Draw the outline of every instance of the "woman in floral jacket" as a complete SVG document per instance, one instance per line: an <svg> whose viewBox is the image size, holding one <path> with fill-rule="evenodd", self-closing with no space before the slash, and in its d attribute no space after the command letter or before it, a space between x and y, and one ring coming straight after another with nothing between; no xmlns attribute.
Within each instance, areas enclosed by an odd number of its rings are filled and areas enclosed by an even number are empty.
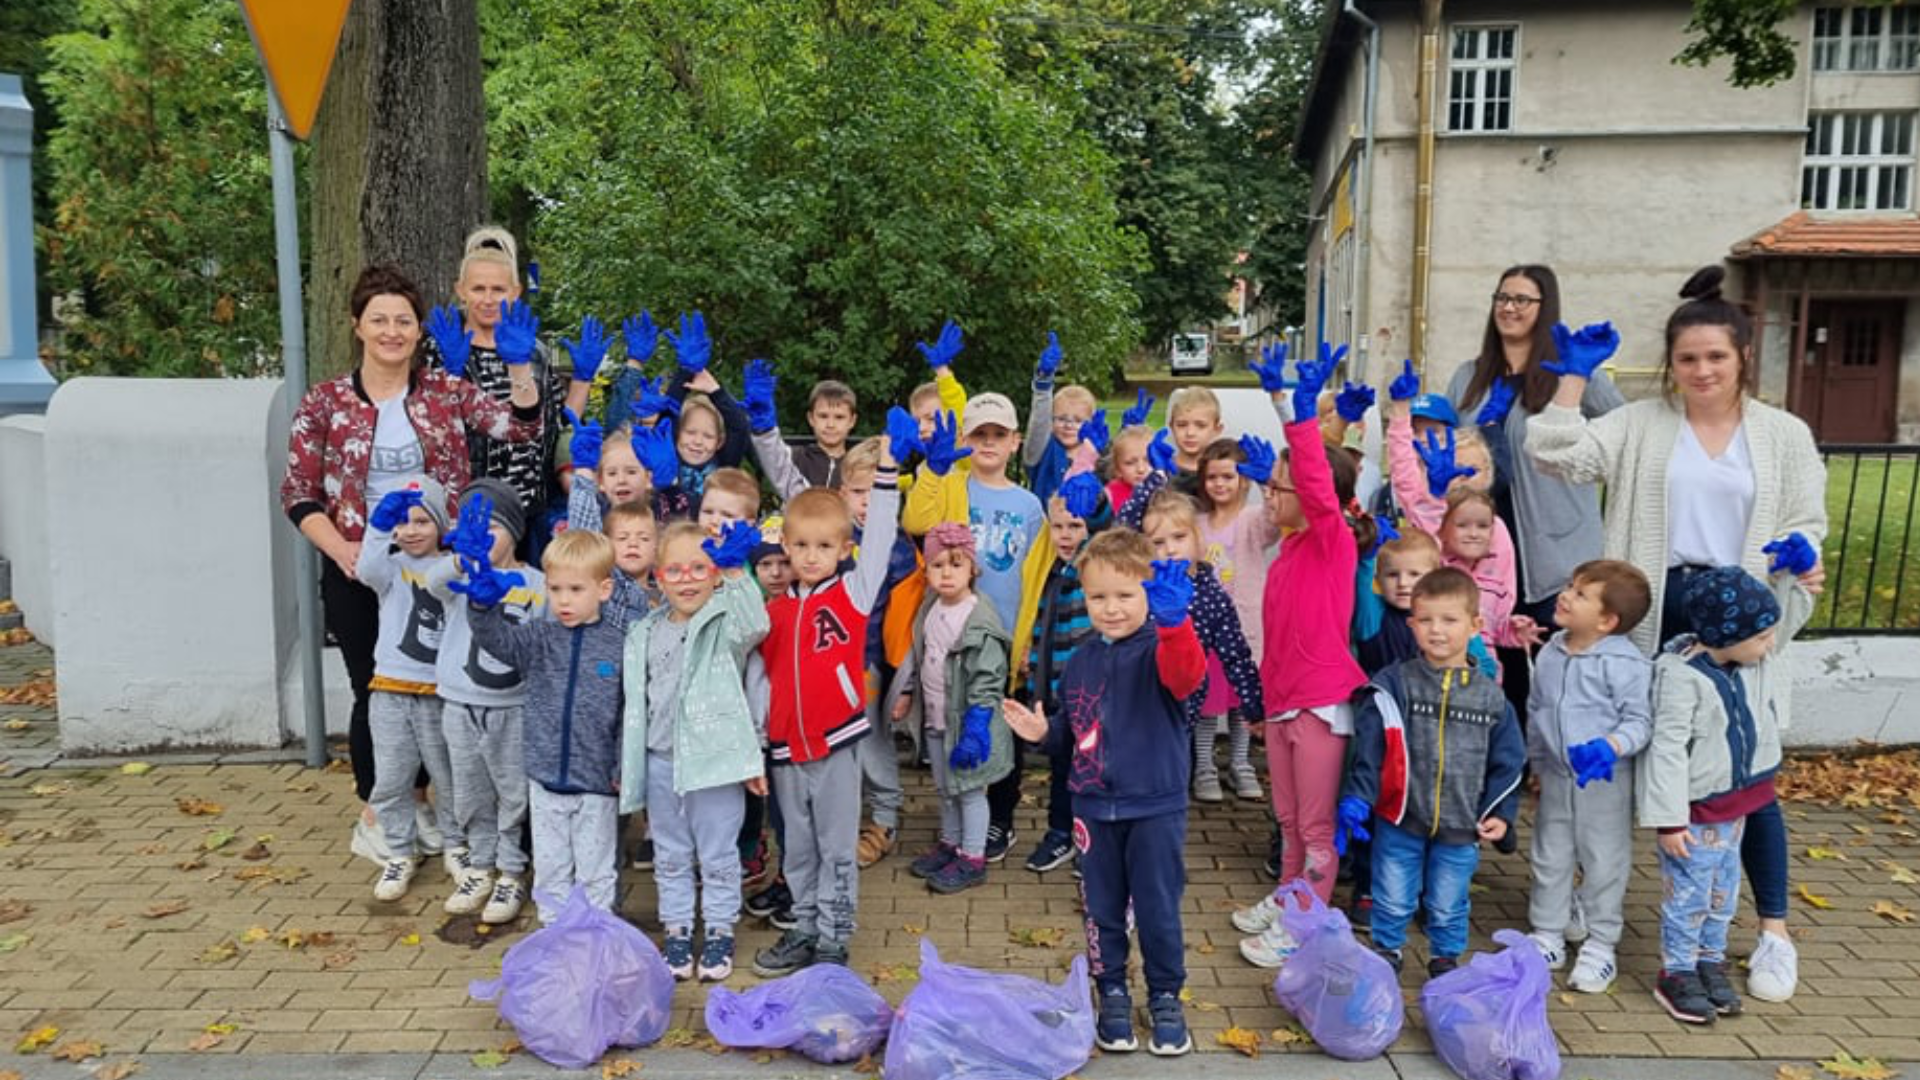
<svg viewBox="0 0 1920 1080"><path fill-rule="evenodd" d="M541 434L538 388L523 363L513 374L509 403L418 361L425 307L418 288L394 266L373 266L362 270L351 293L350 308L361 355L354 371L311 388L301 401L290 429L287 470L280 489L283 511L324 557L321 590L328 628L339 644L355 693L348 740L357 793L364 804L375 778L367 709L378 620L377 595L354 580L354 570L370 507L415 476L425 474L454 497L470 479L469 430L512 441L536 440ZM374 831L363 813L363 827L356 829L356 851L374 858L379 850L363 851Z"/></svg>

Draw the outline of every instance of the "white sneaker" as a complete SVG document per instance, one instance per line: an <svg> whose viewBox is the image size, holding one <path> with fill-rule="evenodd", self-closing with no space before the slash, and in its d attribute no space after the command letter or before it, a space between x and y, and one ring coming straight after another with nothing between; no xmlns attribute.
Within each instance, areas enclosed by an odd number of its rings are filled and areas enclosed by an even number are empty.
<svg viewBox="0 0 1920 1080"><path fill-rule="evenodd" d="M486 870L469 869L464 873L455 877L456 886L443 905L444 911L452 915L471 915L481 910L492 890L492 874Z"/></svg>
<svg viewBox="0 0 1920 1080"><path fill-rule="evenodd" d="M1195 776L1193 783L1193 796L1196 801L1208 803L1218 803L1223 801L1224 795L1217 772L1210 771Z"/></svg>
<svg viewBox="0 0 1920 1080"><path fill-rule="evenodd" d="M363 818L356 818L349 849L352 854L384 866L393 856L382 829L377 820L370 823Z"/></svg>
<svg viewBox="0 0 1920 1080"><path fill-rule="evenodd" d="M1240 952L1247 961L1261 968L1280 968L1298 948L1298 944L1291 937L1282 924L1277 921L1261 934L1242 939L1239 946Z"/></svg>
<svg viewBox="0 0 1920 1080"><path fill-rule="evenodd" d="M413 859L401 858L392 858L385 863L382 873L374 886L373 894L376 901L387 902L397 901L405 896L415 872L415 865Z"/></svg>
<svg viewBox="0 0 1920 1080"><path fill-rule="evenodd" d="M1613 952L1595 941L1588 941L1580 948L1568 984L1574 990L1590 994L1605 994L1612 985L1617 973Z"/></svg>
<svg viewBox="0 0 1920 1080"><path fill-rule="evenodd" d="M1265 796L1254 769L1250 765L1231 767L1229 773L1235 794L1242 800L1261 801Z"/></svg>
<svg viewBox="0 0 1920 1080"><path fill-rule="evenodd" d="M1232 913L1231 921L1235 928L1246 934L1258 934L1277 924L1283 908L1275 899L1273 893L1267 893L1252 907L1237 909Z"/></svg>
<svg viewBox="0 0 1920 1080"><path fill-rule="evenodd" d="M1537 948L1544 960L1547 968L1554 971L1560 970L1566 964L1566 945L1563 937L1548 934L1541 931L1533 931L1528 934L1529 941Z"/></svg>
<svg viewBox="0 0 1920 1080"><path fill-rule="evenodd" d="M449 878L457 882L474 870L469 851L466 847L454 847L442 853L443 865Z"/></svg>
<svg viewBox="0 0 1920 1080"><path fill-rule="evenodd" d="M1572 900L1569 921L1563 934L1566 941L1576 943L1584 941L1589 934L1585 910L1578 893L1574 892Z"/></svg>
<svg viewBox="0 0 1920 1080"><path fill-rule="evenodd" d="M525 893L520 879L503 874L495 883L481 915L482 923L497 925L513 921L520 913Z"/></svg>
<svg viewBox="0 0 1920 1080"><path fill-rule="evenodd" d="M437 823L434 807L430 802L415 801L416 832L416 846L420 854L431 856L441 854L445 849L445 838Z"/></svg>
<svg viewBox="0 0 1920 1080"><path fill-rule="evenodd" d="M1797 951L1790 938L1763 931L1759 935L1757 944L1749 959L1748 993L1753 997L1768 1002L1785 1002L1791 999L1797 987Z"/></svg>

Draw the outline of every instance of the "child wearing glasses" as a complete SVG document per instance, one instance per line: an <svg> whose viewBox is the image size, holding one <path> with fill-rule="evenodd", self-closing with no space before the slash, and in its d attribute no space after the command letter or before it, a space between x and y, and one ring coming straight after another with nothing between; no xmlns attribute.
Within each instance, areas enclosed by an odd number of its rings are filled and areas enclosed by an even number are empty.
<svg viewBox="0 0 1920 1080"><path fill-rule="evenodd" d="M1044 506L1057 493L1070 467L1077 462L1090 468L1111 442L1104 410L1097 410L1095 396L1083 386L1069 385L1055 389L1055 377L1062 357L1056 335L1048 333L1048 344L1038 361L1032 383L1032 398L1023 460L1027 473L1028 487Z"/></svg>
<svg viewBox="0 0 1920 1080"><path fill-rule="evenodd" d="M696 859L703 932L696 972L702 981L725 980L733 970L734 930L741 908L741 866L738 843L748 791L764 796L767 788L757 727L745 686L747 659L766 636L770 622L756 584L746 576L746 565L761 536L750 521L725 524L717 540L696 523L675 522L662 533L655 571L666 602L630 628L624 654L625 713L622 746L620 808L624 813L646 808L654 847L654 870L660 917L666 931L662 953L677 980L696 975L694 925Z"/></svg>

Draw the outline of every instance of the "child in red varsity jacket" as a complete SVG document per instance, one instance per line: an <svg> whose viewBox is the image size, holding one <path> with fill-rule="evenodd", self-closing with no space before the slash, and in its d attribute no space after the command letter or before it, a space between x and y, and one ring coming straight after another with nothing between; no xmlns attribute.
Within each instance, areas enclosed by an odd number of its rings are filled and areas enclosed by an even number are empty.
<svg viewBox="0 0 1920 1080"><path fill-rule="evenodd" d="M766 736L773 765L772 787L785 821L783 872L793 895L795 926L755 956L754 970L765 978L785 975L816 962L846 963L857 903L861 770L853 747L868 731L865 666L869 616L884 585L900 512L896 460L918 449L918 426L910 414L896 407L888 416L888 434L874 482L861 549L850 572L840 569L853 550L853 516L841 492L817 487L796 494L785 506L782 540L795 578L787 593L768 602L770 630L760 647L771 694Z"/></svg>

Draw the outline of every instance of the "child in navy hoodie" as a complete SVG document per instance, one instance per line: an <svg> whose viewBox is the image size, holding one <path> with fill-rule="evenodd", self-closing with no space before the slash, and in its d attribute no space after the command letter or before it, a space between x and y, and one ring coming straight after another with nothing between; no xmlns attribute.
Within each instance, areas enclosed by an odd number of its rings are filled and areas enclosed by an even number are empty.
<svg viewBox="0 0 1920 1080"><path fill-rule="evenodd" d="M1030 741L1073 747L1070 777L1076 845L1081 853L1089 955L1101 1005L1096 1038L1103 1051L1131 1051L1138 1047L1132 1028L1132 1005L1126 985L1128 912L1131 905L1145 967L1152 1029L1148 1048L1160 1057L1184 1054L1193 1049L1179 996L1184 983L1184 944L1179 911L1184 888L1187 790L1191 780L1190 725L1183 702L1203 685L1207 660L1187 612L1193 586L1185 560L1153 561L1146 539L1131 530L1111 530L1089 541L1078 563L1094 637L1082 644L1068 661L1058 690L1063 713L1052 718L1009 699L1002 706L1012 730Z"/></svg>

